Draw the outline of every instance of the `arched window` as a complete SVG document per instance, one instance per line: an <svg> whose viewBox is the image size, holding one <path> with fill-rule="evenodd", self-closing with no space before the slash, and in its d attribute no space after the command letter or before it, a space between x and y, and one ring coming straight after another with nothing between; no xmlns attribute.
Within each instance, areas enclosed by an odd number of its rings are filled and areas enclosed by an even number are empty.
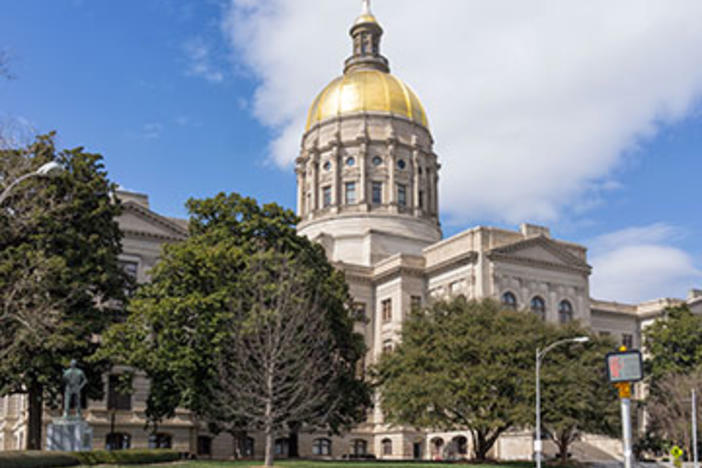
<svg viewBox="0 0 702 468"><path fill-rule="evenodd" d="M367 454L367 450L368 444L366 440L362 439L356 439L352 441L352 454L356 456L361 456Z"/></svg>
<svg viewBox="0 0 702 468"><path fill-rule="evenodd" d="M324 438L319 438L314 440L312 449L313 455L323 456L327 456L331 455L331 440Z"/></svg>
<svg viewBox="0 0 702 468"><path fill-rule="evenodd" d="M573 308L571 304L568 300L562 300L559 305L559 319L560 323L564 324L569 322L573 320Z"/></svg>
<svg viewBox="0 0 702 468"><path fill-rule="evenodd" d="M156 433L158 434L153 434L149 436L148 446L152 449L170 449L172 446L172 439L171 435L163 433Z"/></svg>
<svg viewBox="0 0 702 468"><path fill-rule="evenodd" d="M515 295L511 292L507 291L502 296L501 300L503 305L508 308L512 309L516 309L517 307L517 300Z"/></svg>
<svg viewBox="0 0 702 468"><path fill-rule="evenodd" d="M441 460L443 453L444 441L441 437L436 437L431 440L431 456L433 460Z"/></svg>
<svg viewBox="0 0 702 468"><path fill-rule="evenodd" d="M108 433L106 436L106 450L122 450L129 449L131 444L131 436L126 433Z"/></svg>
<svg viewBox="0 0 702 468"><path fill-rule="evenodd" d="M392 455L392 440L388 438L381 440L382 450L382 454L385 455Z"/></svg>
<svg viewBox="0 0 702 468"><path fill-rule="evenodd" d="M544 299L539 296L535 296L531 301L531 311L539 316L542 320L546 320L545 319L546 308Z"/></svg>
<svg viewBox="0 0 702 468"><path fill-rule="evenodd" d="M275 439L274 450L274 454L277 456L288 457L289 453L289 439L285 438Z"/></svg>
<svg viewBox="0 0 702 468"><path fill-rule="evenodd" d="M468 451L467 438L464 436L457 436L453 438L452 442L454 446L455 451L457 455L467 455Z"/></svg>

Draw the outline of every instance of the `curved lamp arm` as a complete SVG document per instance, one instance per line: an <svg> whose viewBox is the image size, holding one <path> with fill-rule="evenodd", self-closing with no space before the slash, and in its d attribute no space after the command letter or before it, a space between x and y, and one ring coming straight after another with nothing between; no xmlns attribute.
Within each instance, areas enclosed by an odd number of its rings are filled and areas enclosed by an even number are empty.
<svg viewBox="0 0 702 468"><path fill-rule="evenodd" d="M41 166L36 171L24 175L18 178L8 185L0 195L0 206L7 199L13 189L22 182L33 177L50 177L58 174L64 171L63 166L53 160Z"/></svg>

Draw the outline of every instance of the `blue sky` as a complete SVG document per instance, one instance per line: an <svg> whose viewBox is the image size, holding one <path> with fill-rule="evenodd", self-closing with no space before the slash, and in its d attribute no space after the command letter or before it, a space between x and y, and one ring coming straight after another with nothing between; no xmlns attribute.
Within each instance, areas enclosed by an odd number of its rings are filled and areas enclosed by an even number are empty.
<svg viewBox="0 0 702 468"><path fill-rule="evenodd" d="M438 0L428 13L422 0L378 0L373 8L386 30L383 46L395 73L405 79L424 100L444 170L442 178L442 220L446 236L477 224L513 227L525 220L549 225L556 236L589 246L594 267L593 295L626 301L685 295L687 289L702 285L702 183L702 71L702 36L694 22L702 13L697 1L682 1L664 11L654 2L621 1L615 8L596 0L585 10L576 2L564 1L557 10L538 0L525 9L518 1ZM295 180L290 163L296 155L306 108L318 90L339 73L350 48L346 30L359 10L360 0L295 0L124 0L118 3L94 0L0 0L0 49L9 53L14 80L0 80L0 120L13 126L29 125L38 132L58 130L60 146L81 146L104 155L110 177L124 187L149 194L154 210L170 216L185 216L184 200L230 190L294 208Z"/></svg>

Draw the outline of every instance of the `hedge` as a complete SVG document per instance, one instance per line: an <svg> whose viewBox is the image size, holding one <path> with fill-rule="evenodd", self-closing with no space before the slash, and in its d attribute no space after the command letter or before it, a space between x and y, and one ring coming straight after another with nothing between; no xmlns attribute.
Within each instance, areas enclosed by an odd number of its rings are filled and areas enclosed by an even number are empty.
<svg viewBox="0 0 702 468"><path fill-rule="evenodd" d="M81 465L116 464L142 464L161 463L175 461L181 458L180 452L170 450L156 450L135 449L131 450L118 450L114 451L98 450L72 453L58 452L23 451L13 452L0 452L0 468L44 468L65 467Z"/></svg>
<svg viewBox="0 0 702 468"><path fill-rule="evenodd" d="M0 452L0 467L5 468L46 468L76 466L80 464L79 460L71 454L60 452L21 451L10 451L8 452Z"/></svg>
<svg viewBox="0 0 702 468"><path fill-rule="evenodd" d="M72 454L82 465L115 464L132 464L161 463L179 460L181 456L179 452L172 450L167 450L161 449L157 450L139 449L132 449L128 450L117 450L113 451L101 450L96 450L84 452L76 452Z"/></svg>

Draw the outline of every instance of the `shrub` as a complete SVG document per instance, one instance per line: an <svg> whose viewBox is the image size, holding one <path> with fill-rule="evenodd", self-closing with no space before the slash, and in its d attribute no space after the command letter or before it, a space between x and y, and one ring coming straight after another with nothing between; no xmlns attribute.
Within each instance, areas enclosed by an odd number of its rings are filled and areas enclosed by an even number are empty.
<svg viewBox="0 0 702 468"><path fill-rule="evenodd" d="M132 449L130 450L117 450L113 451L101 450L96 450L84 452L77 452L73 454L80 464L87 465L110 464L140 464L170 462L180 459L179 452L171 450L160 450Z"/></svg>
<svg viewBox="0 0 702 468"><path fill-rule="evenodd" d="M116 464L144 464L159 463L175 461L181 458L179 452L171 450L156 450L134 449L132 450L118 450L114 451L98 450L72 453L58 452L21 451L13 452L0 452L0 467L5 468L53 468L83 465Z"/></svg>
<svg viewBox="0 0 702 468"><path fill-rule="evenodd" d="M46 468L76 466L80 464L79 459L71 454L60 452L21 451L11 451L9 452L0 452L0 467L5 468Z"/></svg>

